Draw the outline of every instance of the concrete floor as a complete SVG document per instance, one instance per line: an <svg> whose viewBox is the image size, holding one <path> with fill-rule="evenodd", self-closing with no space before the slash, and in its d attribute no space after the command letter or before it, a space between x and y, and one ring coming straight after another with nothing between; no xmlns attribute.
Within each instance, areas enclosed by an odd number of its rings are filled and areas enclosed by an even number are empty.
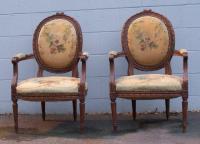
<svg viewBox="0 0 200 144"><path fill-rule="evenodd" d="M112 133L111 121L111 117L109 114L93 115L86 115L86 125L84 134L79 134L79 122L72 122L72 115L47 115L47 120L42 122L41 115L19 115L19 134L15 134L13 128L13 120L12 115L0 115L0 144L13 144L17 143L24 144L71 144L69 143L78 144L133 144L133 143L140 144L200 144L200 113L195 112L193 113L189 113L189 124L187 133L182 133L181 124L181 114L171 114L170 121L166 121L164 113L158 114L139 114L136 121L133 121L130 114L118 114L119 122L119 129L117 133Z"/></svg>

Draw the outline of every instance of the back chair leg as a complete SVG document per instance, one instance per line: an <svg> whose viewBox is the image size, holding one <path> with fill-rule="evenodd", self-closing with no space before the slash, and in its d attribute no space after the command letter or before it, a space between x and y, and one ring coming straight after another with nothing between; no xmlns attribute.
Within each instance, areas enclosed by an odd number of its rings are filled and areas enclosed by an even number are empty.
<svg viewBox="0 0 200 144"><path fill-rule="evenodd" d="M112 120L113 130L114 132L117 131L117 118L116 105L116 99L111 99L111 106L112 116Z"/></svg>
<svg viewBox="0 0 200 144"><path fill-rule="evenodd" d="M17 100L14 100L13 103L13 108L14 122L15 128L15 132L18 133L18 107Z"/></svg>
<svg viewBox="0 0 200 144"><path fill-rule="evenodd" d="M169 119L169 115L170 107L170 100L169 99L165 99L166 112L166 116L167 120Z"/></svg>
<svg viewBox="0 0 200 144"><path fill-rule="evenodd" d="M42 114L42 118L45 122L46 113L45 108L45 101L42 101L41 104Z"/></svg>
<svg viewBox="0 0 200 144"><path fill-rule="evenodd" d="M73 105L73 113L74 121L78 120L77 119L77 100L74 100L72 101Z"/></svg>
<svg viewBox="0 0 200 144"><path fill-rule="evenodd" d="M83 133L84 129L85 113L85 100L84 99L80 99L80 132Z"/></svg>
<svg viewBox="0 0 200 144"><path fill-rule="evenodd" d="M183 101L182 102L182 110L183 124L183 132L186 132L187 124L187 120L188 106L188 100L187 102L188 96L186 95L182 97Z"/></svg>
<svg viewBox="0 0 200 144"><path fill-rule="evenodd" d="M133 120L137 119L136 118L136 100L132 100L132 112Z"/></svg>

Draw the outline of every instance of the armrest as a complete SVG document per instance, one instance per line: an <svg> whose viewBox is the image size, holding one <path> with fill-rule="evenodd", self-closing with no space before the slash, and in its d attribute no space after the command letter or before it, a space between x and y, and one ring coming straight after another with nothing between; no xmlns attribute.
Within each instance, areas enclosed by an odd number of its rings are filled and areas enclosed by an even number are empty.
<svg viewBox="0 0 200 144"><path fill-rule="evenodd" d="M122 52L110 51L109 54L109 59L112 59L120 57L125 56L124 52Z"/></svg>
<svg viewBox="0 0 200 144"><path fill-rule="evenodd" d="M19 53L12 58L12 63L18 63L20 61L34 58L34 55L33 54L29 54Z"/></svg>
<svg viewBox="0 0 200 144"><path fill-rule="evenodd" d="M114 91L115 89L115 72L114 59L120 57L125 56L125 54L126 53L122 52L111 51L110 53L109 51L109 56L110 70L110 91Z"/></svg>
<svg viewBox="0 0 200 144"><path fill-rule="evenodd" d="M180 56L185 57L183 56L188 56L188 53L186 49L182 49L178 50L175 50L174 53L175 56Z"/></svg>
<svg viewBox="0 0 200 144"><path fill-rule="evenodd" d="M188 90L188 53L186 49L182 49L178 50L175 50L174 55L177 56L182 56L183 58L183 85L182 85L184 90Z"/></svg>
<svg viewBox="0 0 200 144"><path fill-rule="evenodd" d="M85 88L86 84L85 86L86 80L86 62L88 58L88 55L90 55L86 52L84 52L80 54L79 57L82 63L82 69L81 76L80 87L80 91L84 92L85 90Z"/></svg>
<svg viewBox="0 0 200 144"><path fill-rule="evenodd" d="M87 60L89 56L88 52L84 52L80 54L79 57L81 60L82 61L86 61Z"/></svg>
<svg viewBox="0 0 200 144"><path fill-rule="evenodd" d="M18 54L12 58L13 70L13 76L11 86L12 90L12 94L13 96L16 92L16 88L18 79L18 62L23 61L21 60L26 60L34 58L34 55L32 54L25 54L22 53Z"/></svg>

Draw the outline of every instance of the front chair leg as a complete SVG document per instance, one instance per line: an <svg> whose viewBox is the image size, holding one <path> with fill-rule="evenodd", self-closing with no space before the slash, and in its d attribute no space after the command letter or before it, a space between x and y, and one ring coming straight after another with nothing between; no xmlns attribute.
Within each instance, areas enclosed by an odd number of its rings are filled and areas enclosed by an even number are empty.
<svg viewBox="0 0 200 144"><path fill-rule="evenodd" d="M13 103L13 108L14 122L15 128L15 132L18 133L18 107L17 100L14 100Z"/></svg>
<svg viewBox="0 0 200 144"><path fill-rule="evenodd" d="M132 100L132 112L133 120L137 119L136 118L136 100Z"/></svg>
<svg viewBox="0 0 200 144"><path fill-rule="evenodd" d="M170 100L169 99L165 99L166 112L166 116L167 120L169 119L169 115L170 107Z"/></svg>
<svg viewBox="0 0 200 144"><path fill-rule="evenodd" d="M183 124L183 132L186 132L187 124L187 119L188 105L188 100L187 102L188 96L183 96L182 99L183 99L182 104L182 110Z"/></svg>
<svg viewBox="0 0 200 144"><path fill-rule="evenodd" d="M41 104L42 114L42 118L44 122L45 120L46 115L45 106L45 101L42 101Z"/></svg>
<svg viewBox="0 0 200 144"><path fill-rule="evenodd" d="M73 105L73 113L74 121L78 120L77 119L77 100L74 100L72 101Z"/></svg>
<svg viewBox="0 0 200 144"><path fill-rule="evenodd" d="M114 132L117 131L117 118L116 105L116 99L111 99L111 106L112 116L112 120L113 130Z"/></svg>
<svg viewBox="0 0 200 144"><path fill-rule="evenodd" d="M85 113L85 100L84 99L80 99L80 132L83 133L84 129Z"/></svg>

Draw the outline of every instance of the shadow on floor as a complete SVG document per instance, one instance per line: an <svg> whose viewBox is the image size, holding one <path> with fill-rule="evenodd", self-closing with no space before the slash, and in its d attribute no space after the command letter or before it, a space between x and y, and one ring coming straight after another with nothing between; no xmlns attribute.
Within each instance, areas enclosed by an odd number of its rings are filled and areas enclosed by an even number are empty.
<svg viewBox="0 0 200 144"><path fill-rule="evenodd" d="M119 120L118 121L118 132L114 133L112 130L111 118L110 115L87 115L85 125L85 130L83 134L80 134L79 129L79 121L76 122L72 121L72 116L56 115L48 115L46 121L42 121L40 115L19 115L19 133L15 134L13 127L13 122L12 116L2 115L0 121L0 140L30 141L47 137L73 138L76 139L89 139L87 138L94 139L113 139L113 138L129 134L138 135L136 134L150 135L154 133L154 135L167 134L165 135L172 136L181 137L188 138L186 137L193 138L199 138L200 134L200 113L189 113L189 124L188 128L187 133L182 133L181 120L181 114L176 114L172 115L168 121L165 118L164 114L147 114L139 115L136 121L132 120L130 115L121 115L123 114L118 115Z"/></svg>

